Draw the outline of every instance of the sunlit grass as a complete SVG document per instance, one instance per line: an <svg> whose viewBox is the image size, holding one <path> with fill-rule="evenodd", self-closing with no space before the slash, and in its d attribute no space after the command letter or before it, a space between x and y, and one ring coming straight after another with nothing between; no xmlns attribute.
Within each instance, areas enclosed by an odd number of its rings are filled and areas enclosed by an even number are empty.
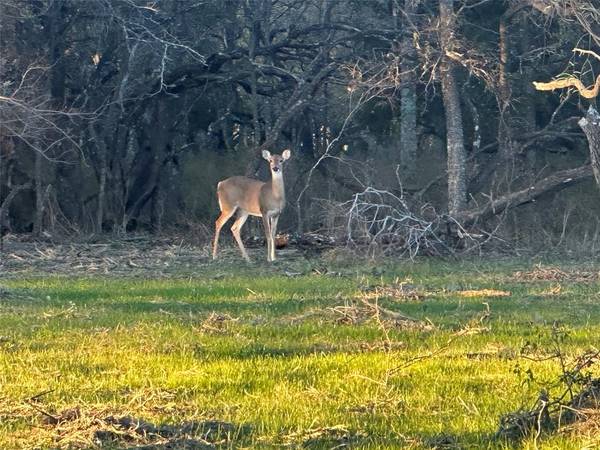
<svg viewBox="0 0 600 450"><path fill-rule="evenodd" d="M548 351L553 344L549 330L556 321L570 330L562 351L572 356L596 344L600 331L599 283L564 282L520 282L511 277L514 269L526 267L519 263L488 264L426 261L414 264L341 265L324 276L305 270L298 276L287 276L284 269L246 266L234 276L234 267L216 266L199 275L158 279L40 277L5 281L9 293L0 299L0 448L128 447L132 442L102 442L82 426L75 431L66 424L44 423L44 413L59 416L61 411L77 407L82 417L130 416L158 424L180 425L188 422L216 420L234 424L235 430L217 443L226 447L265 447L291 444L327 449L344 443L359 448L427 448L446 443L463 448L501 448L504 444L493 439L501 415L532 404L540 387L554 382L561 371L555 360L535 362L517 357L527 342ZM351 323L339 320L331 308L352 304L368 286L405 281L426 294L421 300L380 298L382 306L434 324L433 330L412 329L372 319ZM580 448L589 443L583 437L559 435L543 437L536 445L551 448ZM484 288L511 291L508 297L460 297L459 290ZM532 439L520 444L525 448L535 448ZM460 334L469 324L476 332ZM43 392L38 400L26 401ZM489 307L489 318L482 318Z"/></svg>

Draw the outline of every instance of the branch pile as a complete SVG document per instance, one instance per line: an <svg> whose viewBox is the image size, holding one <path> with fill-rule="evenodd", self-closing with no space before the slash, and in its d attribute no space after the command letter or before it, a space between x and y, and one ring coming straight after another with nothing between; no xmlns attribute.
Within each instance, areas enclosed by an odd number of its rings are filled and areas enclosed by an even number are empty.
<svg viewBox="0 0 600 450"><path fill-rule="evenodd" d="M440 254L450 249L441 237L446 227L446 219L434 213L431 221L422 217L427 210L427 206L420 209L421 216L414 213L404 199L388 191L368 187L362 192L354 194L352 198L340 205L345 219L345 237L348 244L352 247L366 249L369 254L398 255L413 258L419 253L432 254Z"/></svg>
<svg viewBox="0 0 600 450"><path fill-rule="evenodd" d="M545 433L554 431L565 432L577 432L585 428L600 429L600 378L593 378L587 370L600 359L600 351L594 350L587 352L576 358L571 367L566 367L564 355L558 350L555 358L560 360L563 371L559 380L559 395L551 396L548 389L542 389L533 409L521 410L504 415L500 420L500 425L495 437L504 440L519 440L532 436L536 441Z"/></svg>

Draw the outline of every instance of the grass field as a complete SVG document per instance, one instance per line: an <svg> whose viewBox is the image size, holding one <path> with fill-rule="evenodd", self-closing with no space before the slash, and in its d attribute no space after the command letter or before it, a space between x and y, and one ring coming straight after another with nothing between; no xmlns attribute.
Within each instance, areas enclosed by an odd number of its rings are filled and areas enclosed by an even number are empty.
<svg viewBox="0 0 600 450"><path fill-rule="evenodd" d="M349 263L302 260L282 261L273 266L235 262L202 265L199 269L157 277L150 274L74 276L25 271L4 278L0 295L0 448L211 448L272 448L281 446L323 448L503 448L509 445L493 438L503 414L532 407L542 386L554 389L562 368L557 360L544 358L556 349L551 327L556 323L569 333L559 347L568 360L597 344L600 333L600 285L597 268L565 266L558 270L517 261L490 263L480 261L460 262L428 259L414 263ZM584 427L574 432L562 430L521 441L516 448L596 448L600 440ZM390 310L412 317L419 322L399 320Z"/></svg>

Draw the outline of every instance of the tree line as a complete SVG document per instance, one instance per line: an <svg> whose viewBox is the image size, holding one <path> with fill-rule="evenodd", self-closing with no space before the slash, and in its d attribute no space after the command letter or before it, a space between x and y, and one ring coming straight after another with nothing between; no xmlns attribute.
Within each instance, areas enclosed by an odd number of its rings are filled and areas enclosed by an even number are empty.
<svg viewBox="0 0 600 450"><path fill-rule="evenodd" d="M527 227L548 226L549 233L560 232L569 213L576 217L580 232L594 230L598 212L594 179L600 180L594 149L598 144L593 106L599 18L597 0L153 0L0 0L0 225L3 233L123 233L133 230L187 229L197 223L209 223L217 214L215 187L218 180L237 173L266 178L260 153L292 147L294 156L287 170L288 210L282 228L298 231L332 228L339 220L331 206L369 188L384 189L405 200L414 213L444 215L463 226L516 236ZM532 82L559 81L553 93L538 91Z"/></svg>

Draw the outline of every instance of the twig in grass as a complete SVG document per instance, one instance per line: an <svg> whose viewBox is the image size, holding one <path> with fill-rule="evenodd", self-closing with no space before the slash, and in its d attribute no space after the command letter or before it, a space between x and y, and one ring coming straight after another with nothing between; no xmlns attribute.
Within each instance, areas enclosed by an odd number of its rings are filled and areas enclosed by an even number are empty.
<svg viewBox="0 0 600 450"><path fill-rule="evenodd" d="M398 312L392 311L383 307L378 304L378 298L375 304L371 303L363 297L360 301L367 306L375 312L376 316L384 315L394 320L413 322L417 323L421 323L421 321L412 317L406 315Z"/></svg>
<svg viewBox="0 0 600 450"><path fill-rule="evenodd" d="M43 391L35 395L24 400L25 401L27 402L36 401L43 396L44 396L57 390L55 389L48 389L50 390Z"/></svg>
<svg viewBox="0 0 600 450"><path fill-rule="evenodd" d="M454 334L446 343L446 344L433 351L426 353L428 354L419 355L408 360L403 364L387 371L388 375L393 375L421 361L432 358L442 353L449 348L453 343L456 340L462 335L459 334Z"/></svg>
<svg viewBox="0 0 600 450"><path fill-rule="evenodd" d="M489 304L485 303L486 308L479 318L477 318L468 323L463 327L453 334L451 336L444 345L433 351L428 352L427 354L419 355L410 359L403 364L389 370L387 375L393 375L421 361L436 357L448 349L459 338L463 336L477 334L490 330L486 327L472 325L472 323L484 323L491 315Z"/></svg>
<svg viewBox="0 0 600 450"><path fill-rule="evenodd" d="M58 424L60 421L60 417L55 416L46 411L37 405L34 401L26 400L25 401L26 405L27 404L35 410L40 413L47 418L49 424Z"/></svg>

